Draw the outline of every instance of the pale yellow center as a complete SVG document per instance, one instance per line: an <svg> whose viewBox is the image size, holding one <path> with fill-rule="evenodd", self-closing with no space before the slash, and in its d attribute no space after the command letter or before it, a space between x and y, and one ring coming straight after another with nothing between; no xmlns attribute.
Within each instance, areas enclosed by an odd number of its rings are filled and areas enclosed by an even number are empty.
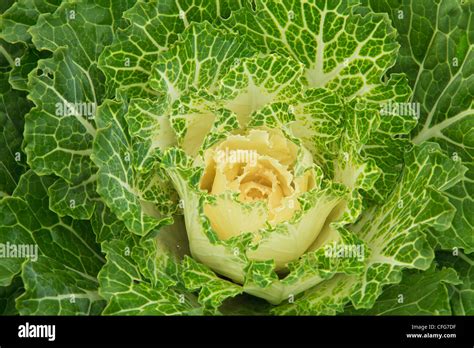
<svg viewBox="0 0 474 348"><path fill-rule="evenodd" d="M272 225L289 220L300 207L297 199L300 194L307 191L311 186L310 172L299 178L295 178L292 173L297 154L297 146L286 138L280 131L258 130L253 129L246 135L232 135L219 145L209 149L204 154L205 170L200 184L200 188L215 196L230 192L237 193L241 202L248 203L262 201L267 209L256 209L249 212L233 202L221 198L216 205L205 205L204 212L209 219L213 228L221 239L226 239L244 232L255 232L264 226L267 221Z"/></svg>

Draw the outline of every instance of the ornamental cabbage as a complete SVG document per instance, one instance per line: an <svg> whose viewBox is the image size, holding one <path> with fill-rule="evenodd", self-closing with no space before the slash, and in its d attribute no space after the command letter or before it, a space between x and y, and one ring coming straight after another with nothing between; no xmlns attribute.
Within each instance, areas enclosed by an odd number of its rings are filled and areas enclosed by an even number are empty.
<svg viewBox="0 0 474 348"><path fill-rule="evenodd" d="M3 11L0 22L1 61L0 160L0 314L204 315L471 314L474 238L473 220L474 66L472 1L444 0L373 1L369 0L206 0L45 1L19 0ZM435 299L428 304L423 299L428 295Z"/></svg>

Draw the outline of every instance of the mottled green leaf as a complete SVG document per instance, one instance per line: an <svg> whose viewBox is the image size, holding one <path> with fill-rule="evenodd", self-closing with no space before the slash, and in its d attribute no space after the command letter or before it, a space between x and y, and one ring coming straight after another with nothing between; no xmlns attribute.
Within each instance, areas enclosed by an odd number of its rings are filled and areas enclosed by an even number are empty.
<svg viewBox="0 0 474 348"><path fill-rule="evenodd" d="M346 97L365 94L378 85L386 70L394 64L398 45L395 39L396 33L386 15L370 13L363 16L353 13L353 8L359 2L342 0L336 1L308 1L303 3L292 0L279 1L257 0L254 7L249 4L244 8L233 12L229 20L223 22L225 26L242 34L255 47L264 52L277 52L285 56L289 56L305 65L305 77L310 87L326 87L336 91Z"/></svg>
<svg viewBox="0 0 474 348"><path fill-rule="evenodd" d="M356 310L350 309L344 312L344 314L353 315L451 315L451 306L449 300L448 286L452 286L461 283L455 270L451 268L445 268L439 271L433 267L425 272L414 270L407 270L403 275L402 281L398 284L387 286L384 290L383 294L379 297L372 308L368 309Z"/></svg>
<svg viewBox="0 0 474 348"><path fill-rule="evenodd" d="M199 314L200 310L196 297L183 290L169 288L164 291L158 291L141 274L131 255L134 244L119 240L112 241L103 243L103 248L107 255L107 263L99 274L100 288L100 294L108 300L108 304L104 311L104 315L186 315Z"/></svg>
<svg viewBox="0 0 474 348"><path fill-rule="evenodd" d="M67 214L80 219L90 218L95 205L95 167L90 158L93 140L96 134L95 113L97 106L103 101L105 94L105 78L97 66L98 57L106 45L112 41L113 31L122 24L121 13L130 7L135 1L122 1L113 6L110 0L102 0L98 2L89 1L79 2L63 2L55 13L40 16L37 23L29 29L36 49L53 51L53 58L40 60L37 67L30 73L28 85L30 92L29 97L36 105L26 118L25 133L25 148L30 166L40 175L54 174L62 178L52 190L50 205L52 209L63 215Z"/></svg>
<svg viewBox="0 0 474 348"><path fill-rule="evenodd" d="M129 97L137 97L152 96L156 94L149 86L148 81L152 71L152 65L158 58L159 54L167 50L178 39L180 34L193 22L213 21L221 16L229 16L229 9L240 8L242 0L224 0L210 1L202 0L180 0L172 2L160 0L146 1L138 1L134 7L124 13L124 17L129 23L129 27L118 31L111 46L106 49L100 58L100 67L107 77L110 96L126 93Z"/></svg>
<svg viewBox="0 0 474 348"><path fill-rule="evenodd" d="M24 290L22 281L20 276L18 276L13 279L12 283L8 286L0 287L0 315L18 315L18 311L15 306L15 299L22 294Z"/></svg>
<svg viewBox="0 0 474 348"><path fill-rule="evenodd" d="M454 284L450 285L450 290L452 311L454 315L474 315L474 263L472 255L466 255L461 251L456 249L451 252L442 252L437 255L437 261L442 266L449 267L453 267L457 272L461 281L461 284Z"/></svg>
<svg viewBox="0 0 474 348"><path fill-rule="evenodd" d="M393 71L406 73L414 91L410 102L418 103L420 110L420 121L412 133L414 142L418 144L428 141L438 142L443 150L455 160L459 159L469 169L464 179L447 191L450 201L456 208L457 213L450 228L442 234L433 234L440 248L449 249L456 247L462 248L471 253L474 249L474 221L468 212L474 210L474 169L473 165L474 123L474 78L472 62L474 58L474 21L472 15L474 5L473 1L430 0L412 1L368 1L374 10L388 13L399 33L398 40L401 45L399 57Z"/></svg>
<svg viewBox="0 0 474 348"><path fill-rule="evenodd" d="M97 294L98 283L96 277L104 262L99 246L95 242L95 236L88 222L73 220L68 217L60 217L49 209L47 192L54 179L45 176L40 178L30 170L22 176L12 197L4 198L0 203L0 236L3 246L15 247L19 251L21 247L28 252L0 259L2 285L8 285L15 274L21 271L25 292L17 301L17 308L21 314L99 314L105 303Z"/></svg>
<svg viewBox="0 0 474 348"><path fill-rule="evenodd" d="M280 306L273 311L279 314L332 314L342 311L349 299L356 308L371 308L381 293L383 285L397 283L401 280L401 270L405 268L428 269L434 257L433 251L426 239L425 230L430 227L440 233L448 229L455 213L455 209L441 193L457 183L461 179L465 169L461 165L442 154L437 144L427 143L419 147L416 147L405 156L406 165L399 183L386 203L376 209L369 209L364 212L361 219L351 230L370 247L371 253L365 263L365 269L362 275L337 275L309 290L293 303Z"/></svg>

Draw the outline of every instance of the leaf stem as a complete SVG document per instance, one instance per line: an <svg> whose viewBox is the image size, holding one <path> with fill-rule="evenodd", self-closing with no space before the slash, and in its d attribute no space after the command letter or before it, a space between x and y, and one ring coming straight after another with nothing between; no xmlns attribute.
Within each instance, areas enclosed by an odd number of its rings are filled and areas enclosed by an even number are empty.
<svg viewBox="0 0 474 348"><path fill-rule="evenodd" d="M474 264L474 262L463 253L464 252L459 252L458 256L464 261L470 265L473 266Z"/></svg>
<svg viewBox="0 0 474 348"><path fill-rule="evenodd" d="M0 45L0 52L7 60L12 67L14 66L14 61L10 55L3 46L4 45Z"/></svg>

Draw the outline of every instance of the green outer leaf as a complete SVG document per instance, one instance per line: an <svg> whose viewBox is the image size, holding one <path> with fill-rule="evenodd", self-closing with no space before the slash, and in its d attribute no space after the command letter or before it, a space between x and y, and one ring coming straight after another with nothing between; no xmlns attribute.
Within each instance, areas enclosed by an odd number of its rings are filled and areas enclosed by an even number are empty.
<svg viewBox="0 0 474 348"><path fill-rule="evenodd" d="M97 274L104 262L99 247L94 241L95 237L88 222L73 220L67 217L62 218L48 209L47 188L53 183L53 179L45 176L39 177L30 170L22 176L12 197L7 197L0 201L0 212L1 218L0 237L3 243L22 245L26 244L37 250L37 254L30 255L25 263L25 258L4 258L0 260L1 277L4 285L10 284L5 272L7 266L11 278L22 269L22 277L26 292L17 301L17 308L21 314L99 314L105 302L97 294Z"/></svg>
<svg viewBox="0 0 474 348"><path fill-rule="evenodd" d="M184 287L184 283L180 275L183 267L179 264L185 255L189 254L189 249L187 245L187 239L182 216L176 216L174 224L162 228L154 234L149 235L150 239L141 240L139 245L135 246L132 251L132 257L137 265L142 275L156 288L164 291L168 288L173 286Z"/></svg>
<svg viewBox="0 0 474 348"><path fill-rule="evenodd" d="M95 274L91 275L83 274L77 271L73 271L59 262L55 258L39 256L37 263L29 261L25 263L22 269L22 277L25 288L25 293L16 299L17 307L21 315L99 315L102 311L105 305L104 299L99 295L97 290L98 284Z"/></svg>
<svg viewBox="0 0 474 348"><path fill-rule="evenodd" d="M12 6L14 2L14 0L6 0L0 4L0 14L2 14Z"/></svg>
<svg viewBox="0 0 474 348"><path fill-rule="evenodd" d="M29 78L30 98L36 105L26 117L25 132L25 148L30 166L37 172L43 175L53 173L71 182L83 180L89 178L94 170L89 160L90 150L96 132L93 119L85 115L61 115L63 103L84 103L89 102L97 105L95 86L89 78L74 61L73 56L67 48L60 48L54 52L53 58L40 60L37 68L30 73ZM54 134L48 134L54 130Z"/></svg>
<svg viewBox="0 0 474 348"><path fill-rule="evenodd" d="M130 234L124 223L115 216L107 207L104 203L97 204L97 205L93 215L91 218L91 225L94 232L96 236L96 242L101 243L107 240L120 239L124 239L131 235Z"/></svg>
<svg viewBox="0 0 474 348"><path fill-rule="evenodd" d="M302 3L298 1L286 0L277 2L265 0L256 0L255 9L249 4L243 9L233 12L229 20L222 22L225 26L242 34L253 46L266 53L277 52L303 63L306 67L305 76L310 87L327 87L348 98L358 94L363 95L379 84L385 71L394 64L398 47L395 39L396 33L386 15L370 13L363 16L353 13L353 8L359 1L309 1Z"/></svg>
<svg viewBox="0 0 474 348"><path fill-rule="evenodd" d="M22 199L15 197L5 197L0 202L0 242L2 245L2 249L10 244L21 245L31 245L35 243L30 233L31 229L37 228L37 223L35 223L35 219L31 219L31 221L26 221L25 226L19 224L17 215L27 217L30 213L29 208ZM21 266L24 262L26 258L0 258L0 286L9 286L14 278L21 271Z"/></svg>
<svg viewBox="0 0 474 348"><path fill-rule="evenodd" d="M130 102L128 111L125 116L128 127L128 131L132 139L137 143L143 142L147 152L142 157L145 159L150 159L155 151L160 153L165 149L172 145L176 145L176 137L171 126L169 117L166 116L169 111L169 105L164 96L150 100L134 98ZM145 170L148 166L140 162L139 170Z"/></svg>
<svg viewBox="0 0 474 348"><path fill-rule="evenodd" d="M272 309L272 314L277 315L334 315L339 312L343 311L345 303L347 303L351 292L355 290L355 283L358 276L337 274L335 276L322 282L308 290L299 298L289 298L288 302Z"/></svg>
<svg viewBox="0 0 474 348"><path fill-rule="evenodd" d="M97 67L98 56L106 45L112 41L113 30L122 24L121 16L123 11L131 6L134 0L122 1L113 6L110 0L95 1L63 2L54 14L45 14L39 17L38 21L30 30L33 42L38 49L52 51L53 58L40 60L37 67L29 75L28 87L30 92L29 97L36 105L26 118L24 146L30 166L40 175L55 174L62 179L51 190L51 208L61 215L67 214L79 219L89 219L94 209L96 196L94 174L96 170L90 159L93 138L96 134L94 118L96 109L105 97L104 76ZM66 104L75 108L73 114L67 114Z"/></svg>
<svg viewBox="0 0 474 348"><path fill-rule="evenodd" d="M474 20L472 16L474 5L473 1L429 0L412 1L406 0L395 2L370 0L369 4L374 10L388 13L399 33L398 41L401 43L400 56L392 71L406 73L414 91L411 102L420 103L421 109L420 121L413 132L413 141L418 144L428 140L439 143L443 150L454 158L459 158L468 169L465 179L448 191L450 201L456 208L457 212L451 228L434 238L442 249L463 248L468 252L474 251L474 221L468 212L474 210L474 168L472 164L474 159L474 108L473 95L474 77L472 63L474 56Z"/></svg>
<svg viewBox="0 0 474 348"><path fill-rule="evenodd" d="M171 102L175 101L183 94L193 89L200 90L216 90L222 77L237 60L243 57L249 57L253 52L239 36L221 29L216 29L207 22L202 23L192 23L182 34L180 39L168 50L159 54L157 59L153 65L149 83L151 87L159 93L167 95Z"/></svg>
<svg viewBox="0 0 474 348"><path fill-rule="evenodd" d="M451 268L445 268L438 270L433 267L431 269L423 272L415 270L407 270L404 274L402 280L399 284L391 285L387 286L382 294L377 300L372 308L368 309L358 310L349 309L343 313L349 315L451 315L451 307L449 301L448 286L453 286L461 283L455 270Z"/></svg>
<svg viewBox="0 0 474 348"><path fill-rule="evenodd" d="M220 17L229 15L229 10L240 7L243 0L218 0L214 1L200 0L179 0L172 2L161 0L153 0L148 2L138 1L134 7L124 13L124 17L130 24L127 28L118 31L111 46L105 49L99 60L101 69L107 77L108 96L125 93L130 97L139 97L152 96L156 94L149 86L147 82L152 71L151 66L157 60L160 53L167 50L179 37L182 32L193 22L213 21Z"/></svg>
<svg viewBox="0 0 474 348"><path fill-rule="evenodd" d="M95 190L96 188L96 174L92 174L88 179L76 184L70 184L66 181L62 179L57 179L54 184L50 186L48 192L50 209L54 211L61 216L69 215L77 219L89 219L92 215L98 203L98 195Z"/></svg>
<svg viewBox="0 0 474 348"><path fill-rule="evenodd" d="M128 105L122 102L106 101L98 110L97 122L100 127L95 138L92 158L99 169L97 176L97 191L108 206L117 217L122 220L130 231L140 235L144 235L153 229L172 222L171 217L161 213L156 202L160 202L166 196L159 198L167 189L166 182L154 169L153 174L153 182L145 183L146 189L151 191L151 197L147 197L140 181L144 181L144 176L137 169L135 165L137 160L131 140L128 134L125 116Z"/></svg>
<svg viewBox="0 0 474 348"><path fill-rule="evenodd" d="M139 269L132 258L131 253L135 244L132 241L115 240L105 242L101 245L106 253L107 262L99 274L100 289L100 293L108 302L103 314L108 315L190 315L202 313L193 294L186 293L186 291L172 288L168 288L163 291L157 291L140 273Z"/></svg>
<svg viewBox="0 0 474 348"><path fill-rule="evenodd" d="M16 2L3 13L0 18L0 40L2 44L1 52L8 55L6 59L9 66L8 77L8 82L3 80L8 76L2 73L2 82L3 106L0 112L0 125L2 136L0 147L6 152L1 154L2 162L0 172L2 176L9 171L9 175L2 180L7 186L17 179L24 171L24 163L26 158L20 150L23 130L24 115L31 107L31 103L26 100L26 94L15 91L6 92L8 87L18 90L28 91L27 82L27 75L36 65L38 59L47 55L37 51L29 45L30 37L26 31L29 26L26 22L34 24L41 13L54 11L57 6L53 2L46 4L42 1L21 0ZM13 187L9 190L5 190L0 186L0 191L4 192L13 191ZM3 40L13 43L19 43L14 45L6 44ZM12 123L16 126L16 131L12 127ZM2 118L6 116L9 121Z"/></svg>
<svg viewBox="0 0 474 348"><path fill-rule="evenodd" d="M49 52L45 51L38 52L37 50L29 46L25 50L25 52L20 56L15 56L14 65L9 75L9 82L14 89L25 91L29 92L28 83L28 76L31 71L36 67L38 60L46 58L50 56Z"/></svg>
<svg viewBox="0 0 474 348"><path fill-rule="evenodd" d="M451 252L440 252L437 256L437 261L441 266L452 267L458 272L459 277L461 280L461 284L454 284L450 285L451 304L453 315L474 315L474 265L473 256L464 254L462 251L456 249Z"/></svg>
<svg viewBox="0 0 474 348"><path fill-rule="evenodd" d="M15 188L21 175L25 170L25 156L21 150L22 135L23 129L23 119L24 115L29 109L31 105L26 99L26 95L22 92L18 91L12 89L8 82L8 74L0 72L0 168L0 197L11 194Z"/></svg>
<svg viewBox="0 0 474 348"><path fill-rule="evenodd" d="M89 157L91 153L92 141L96 134L93 116L84 115L94 109L84 108L83 115L67 115L63 113L63 105L68 103L93 106L97 105L96 94L97 84L93 84L90 75L84 74L81 67L77 65L68 49L60 48L54 52L53 58L39 61L37 68L30 73L29 78L30 98L36 105L26 117L25 131L24 135L25 147L29 165L39 174L56 174L72 187L63 189L73 196L66 200L77 199L76 206L82 210L75 215L80 218L87 218L91 212L87 204L94 205L89 199L96 197L95 191L85 183L90 182L95 169ZM69 203L52 202L52 208L67 207ZM78 192L81 197L77 198L77 189L90 188L85 194ZM65 210L56 210L63 215ZM64 187L65 182L57 184ZM58 196L59 200L65 196ZM87 215L82 214L87 210Z"/></svg>
<svg viewBox="0 0 474 348"><path fill-rule="evenodd" d="M409 139L409 133L415 127L417 120L417 116L415 113L411 114L406 112L409 106L408 102L412 92L409 86L406 76L402 74L391 74L389 80L385 83L374 88L368 93L364 95L364 99L358 100L354 106L355 110L366 109L371 109L376 111L380 119L377 126L371 132L370 136L363 145L362 150L363 157L374 159L377 166L380 170L380 177L375 184L372 191L367 191L367 195L373 199L382 202L389 195L393 188L397 184L402 168L403 157L406 151L411 147L411 143ZM387 108L389 112L384 112Z"/></svg>
<svg viewBox="0 0 474 348"><path fill-rule="evenodd" d="M1 37L10 42L28 42L31 38L30 33L28 33L28 29L36 23L40 15L46 13L51 13L55 11L57 7L61 4L61 0L50 0L46 1L42 0L17 0L10 8L2 14L0 25Z"/></svg>
<svg viewBox="0 0 474 348"><path fill-rule="evenodd" d="M20 276L15 277L10 285L5 287L0 287L0 315L4 316L9 315L18 315L19 313L15 306L15 299L19 296L24 292L23 283Z"/></svg>
<svg viewBox="0 0 474 348"><path fill-rule="evenodd" d="M242 287L229 281L220 278L206 266L198 263L191 258L192 257L185 256L183 262L183 271L182 275L186 288L192 291L200 289L198 301L201 304L212 313L216 313L217 310L221 305L224 300L242 293L243 289Z"/></svg>

